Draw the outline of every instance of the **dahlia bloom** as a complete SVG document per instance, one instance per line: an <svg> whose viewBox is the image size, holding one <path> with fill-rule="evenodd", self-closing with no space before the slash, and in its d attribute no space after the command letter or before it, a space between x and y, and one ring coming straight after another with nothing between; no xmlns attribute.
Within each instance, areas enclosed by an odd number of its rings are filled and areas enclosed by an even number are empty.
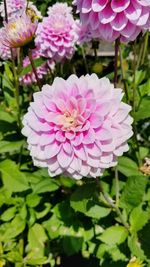
<svg viewBox="0 0 150 267"><path fill-rule="evenodd" d="M77 5L77 9L80 13L80 17L83 24L88 26L90 31L92 32L93 38L99 38L111 42L115 40L120 37L122 42L126 42L135 40L139 33L143 30L149 28L150 24L149 25L150 17L150 1L148 0L100 0L102 1L96 0L74 0L74 4Z"/></svg>
<svg viewBox="0 0 150 267"><path fill-rule="evenodd" d="M4 27L2 32L3 40L3 44L8 47L13 48L15 48L23 46L30 42L33 38L36 30L37 28L37 21L33 22L32 22L30 17L25 14L24 13L21 17L19 16L16 17L12 19L7 23L5 23L5 27Z"/></svg>
<svg viewBox="0 0 150 267"><path fill-rule="evenodd" d="M22 133L27 137L28 147L33 160L34 165L42 167L47 167L50 176L55 176L62 173L76 179L81 179L83 176L88 177L96 177L102 175L105 168L117 165L117 157L122 155L128 148L127 141L132 135L132 126L131 128L132 119L128 114L131 109L131 107L121 101L123 94L121 89L114 89L114 85L106 78L99 79L96 74L79 77L72 75L66 80L56 77L52 85L44 85L41 92L34 93L34 102L31 103L27 113L24 117Z"/></svg>
<svg viewBox="0 0 150 267"><path fill-rule="evenodd" d="M43 79L44 76L48 73L49 69L53 70L55 65L54 62L52 60L48 60L40 66L36 68L36 71L39 79ZM33 83L37 82L35 75L33 71L31 71L25 75L21 77L20 76L20 80L21 84L26 85L31 85ZM40 56L39 50L36 48L37 49L32 50L32 58L35 59L39 58ZM30 65L30 61L28 55L25 59L24 57L23 63L23 67L26 67Z"/></svg>
<svg viewBox="0 0 150 267"><path fill-rule="evenodd" d="M88 25L84 25L79 21L77 19L76 24L76 30L78 37L77 43L78 45L82 45L82 44L90 42L92 40L92 36L91 32L90 32L88 27L86 26Z"/></svg>
<svg viewBox="0 0 150 267"><path fill-rule="evenodd" d="M7 7L8 19L12 19L13 18L20 12L21 15L25 12L27 7L30 9L31 9L35 12L37 17L42 18L41 13L31 1L29 2L26 1L28 0L7 0ZM4 18L5 18L4 1L2 1L0 5L0 16Z"/></svg>
<svg viewBox="0 0 150 267"><path fill-rule="evenodd" d="M77 35L75 29L75 22L71 13L70 12L70 8L66 9L66 4L58 3L56 4L50 8L48 12L49 16L44 18L42 22L38 24L37 35L35 41L36 45L40 48L42 55L43 56L45 57L54 59L56 61L60 61L65 58L69 58L73 55L75 48L75 43L77 39Z"/></svg>
<svg viewBox="0 0 150 267"><path fill-rule="evenodd" d="M5 60L11 59L11 52L10 48L5 46L2 41L2 39L3 35L2 37L3 28L1 28L0 31L0 59ZM15 58L16 55L16 49L13 49L13 54Z"/></svg>
<svg viewBox="0 0 150 267"><path fill-rule="evenodd" d="M48 8L47 14L50 16L52 14L61 14L65 16L71 15L72 13L72 8L70 6L69 7L67 3L57 3L52 6Z"/></svg>

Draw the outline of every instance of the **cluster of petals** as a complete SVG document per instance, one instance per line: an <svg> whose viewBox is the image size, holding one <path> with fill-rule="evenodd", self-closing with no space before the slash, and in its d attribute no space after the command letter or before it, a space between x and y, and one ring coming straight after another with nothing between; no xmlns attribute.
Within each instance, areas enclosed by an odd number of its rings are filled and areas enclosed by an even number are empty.
<svg viewBox="0 0 150 267"><path fill-rule="evenodd" d="M77 39L77 34L75 30L75 21L72 14L71 13L71 9L69 6L67 9L67 4L59 3L57 3L50 8L49 7L48 13L48 17L44 17L42 22L38 24L37 35L35 41L36 44L40 49L42 53L42 56L49 58L53 58L56 62L60 61L66 58L71 58L74 52L75 48L75 43Z"/></svg>
<svg viewBox="0 0 150 267"><path fill-rule="evenodd" d="M88 25L84 25L80 22L82 21L76 20L76 30L78 38L77 43L79 45L84 45L82 44L87 43L91 41L92 39L92 34L88 27L86 26Z"/></svg>
<svg viewBox="0 0 150 267"><path fill-rule="evenodd" d="M21 14L25 12L27 8L31 9L35 12L37 17L42 18L41 13L37 8L31 1L27 2L27 0L7 0L6 3L7 7L7 11L8 19L12 19L13 18L19 13ZM4 18L5 18L5 17L4 0L3 0L0 5L0 16Z"/></svg>
<svg viewBox="0 0 150 267"><path fill-rule="evenodd" d="M99 38L111 42L119 38L120 38L122 42L127 42L135 40L139 33L144 30L150 28L150 1L148 0L89 0L74 0L74 4L77 5L77 11L80 12L80 17L83 25L87 25L92 33L93 38Z"/></svg>
<svg viewBox="0 0 150 267"><path fill-rule="evenodd" d="M2 41L3 37L2 32L3 32L3 28L1 28L0 31L0 59L5 60L11 59L11 52L10 48L4 45ZM13 49L12 53L13 51L13 55L15 58L16 54L16 49Z"/></svg>
<svg viewBox="0 0 150 267"><path fill-rule="evenodd" d="M28 147L33 160L34 165L42 167L47 167L50 176L55 176L63 173L68 176L77 179L84 177L96 177L102 175L104 169L117 165L117 157L122 155L128 148L127 140L132 136L132 119L129 114L131 107L121 101L123 94L120 88L115 89L113 84L106 78L99 79L96 74L88 75L79 77L72 75L66 80L56 77L52 85L44 85L41 92L34 93L34 99L23 119L23 126L22 133L27 137Z"/></svg>
<svg viewBox="0 0 150 267"><path fill-rule="evenodd" d="M49 70L53 70L55 65L53 61L51 60L47 60L47 61L43 63L43 64L36 68L37 75L39 79L39 80L43 79L46 74L47 74ZM37 82L35 75L33 71L31 71L29 72L21 77L20 76L20 80L21 84L26 85L32 85L32 84ZM33 51L32 49L32 57L34 60L40 57L40 54L38 49L36 47ZM23 61L23 66L24 68L29 66L30 65L30 61L28 56L26 56Z"/></svg>
<svg viewBox="0 0 150 267"><path fill-rule="evenodd" d="M2 31L3 41L2 39L3 45L4 45L11 48L17 48L25 45L31 41L34 38L35 32L37 28L37 21L32 22L30 17L25 14L25 13L21 16L19 15L15 17L8 21L8 23L4 22L4 27Z"/></svg>

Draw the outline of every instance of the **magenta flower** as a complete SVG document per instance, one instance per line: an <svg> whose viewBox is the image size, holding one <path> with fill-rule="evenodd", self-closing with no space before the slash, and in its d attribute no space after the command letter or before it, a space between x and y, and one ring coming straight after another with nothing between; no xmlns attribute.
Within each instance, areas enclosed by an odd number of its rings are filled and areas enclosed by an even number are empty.
<svg viewBox="0 0 150 267"><path fill-rule="evenodd" d="M25 14L24 13L21 17L19 16L16 17L12 19L7 23L5 23L5 28L4 26L2 34L3 38L3 44L8 47L13 48L15 48L23 46L30 42L34 37L36 29L37 29L37 21L33 22L32 22L30 17Z"/></svg>
<svg viewBox="0 0 150 267"><path fill-rule="evenodd" d="M40 22L37 31L37 35L35 41L36 44L40 49L44 57L51 58L56 61L61 61L62 59L69 58L73 55L75 48L75 43L77 39L77 35L75 29L75 22L71 13L70 12L70 8L66 9L66 4L58 3L53 6L54 7L49 8L48 12L49 16L44 18L41 24Z"/></svg>
<svg viewBox="0 0 150 267"><path fill-rule="evenodd" d="M53 70L55 65L53 61L52 60L48 60L40 66L35 68L39 79L43 79L46 74L47 74L50 69ZM37 82L35 75L33 71L31 71L25 75L21 77L20 76L20 80L21 84L26 85L30 85L36 82ZM40 58L40 54L38 49L36 47L33 51L32 49L32 58L35 59ZM23 67L26 67L30 65L30 61L28 57L28 55L23 61Z"/></svg>
<svg viewBox="0 0 150 267"><path fill-rule="evenodd" d="M148 0L89 0L74 0L74 4L77 5L77 9L80 13L80 17L83 24L88 26L90 31L92 32L93 38L100 38L110 42L116 40L119 36L122 42L126 42L135 40L139 33L144 29L148 29L150 25L149 23L150 19L150 1Z"/></svg>
<svg viewBox="0 0 150 267"><path fill-rule="evenodd" d="M34 165L42 167L47 167L50 176L55 176L62 173L76 179L84 177L96 177L102 175L104 169L117 165L117 157L122 155L128 148L127 141L132 135L132 126L131 128L132 119L128 114L131 109L131 107L121 101L123 94L121 89L114 89L114 87L107 78L99 79L96 74L79 77L72 75L66 80L57 77L52 85L44 85L41 92L34 93L34 102L31 103L27 113L24 117L23 122L24 127L21 132L27 137L28 148L33 159Z"/></svg>

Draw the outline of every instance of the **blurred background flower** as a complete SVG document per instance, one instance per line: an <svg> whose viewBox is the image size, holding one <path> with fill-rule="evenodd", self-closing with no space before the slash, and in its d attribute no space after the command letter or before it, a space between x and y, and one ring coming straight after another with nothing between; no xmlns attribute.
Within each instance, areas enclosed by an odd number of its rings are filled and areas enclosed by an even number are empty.
<svg viewBox="0 0 150 267"><path fill-rule="evenodd" d="M38 46L41 51L41 55L48 58L52 58L53 60L57 62L62 60L66 58L71 58L75 50L75 44L78 38L76 31L76 23L71 12L71 8L67 6L67 4L58 3L49 8L48 13L48 17L44 17L42 22L38 24L37 35L35 41L36 45Z"/></svg>
<svg viewBox="0 0 150 267"><path fill-rule="evenodd" d="M40 80L44 78L44 77L49 71L54 69L55 66L54 61L50 60L47 60L47 61L38 67L36 67L36 71L37 75ZM21 77L20 76L20 80L21 84L26 85L31 85L36 82L37 82L35 75L32 69L30 72L29 72L25 75ZM32 56L33 60L38 59L40 56L39 51L36 47L33 51L32 49ZM28 56L24 58L23 62L23 66L24 68L30 65L30 61Z"/></svg>

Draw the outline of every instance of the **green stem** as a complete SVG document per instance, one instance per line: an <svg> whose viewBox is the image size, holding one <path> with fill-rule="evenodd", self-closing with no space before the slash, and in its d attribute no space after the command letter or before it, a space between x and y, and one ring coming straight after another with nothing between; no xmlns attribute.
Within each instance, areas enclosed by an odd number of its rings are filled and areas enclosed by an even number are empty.
<svg viewBox="0 0 150 267"><path fill-rule="evenodd" d="M125 72L123 64L123 59L121 46L119 46L120 61L122 76L122 80L124 84L124 89L127 103L129 103L128 87L127 85Z"/></svg>
<svg viewBox="0 0 150 267"><path fill-rule="evenodd" d="M149 36L149 32L147 32L145 36L145 38L143 52L141 61L141 65L143 65L145 60L148 49Z"/></svg>
<svg viewBox="0 0 150 267"><path fill-rule="evenodd" d="M100 181L97 177L96 180L96 181L101 193L102 193L103 196L106 202L109 204L110 208L112 208L116 213L120 219L121 222L128 231L129 231L129 227L128 223L124 220L123 216L120 210L116 205L114 202L114 200L107 194L106 194Z"/></svg>
<svg viewBox="0 0 150 267"><path fill-rule="evenodd" d="M15 92L15 96L17 107L17 119L19 128L21 128L21 119L20 106L19 91L19 81L17 72L14 58L12 48L11 50L11 54L12 64L12 68L14 79Z"/></svg>
<svg viewBox="0 0 150 267"><path fill-rule="evenodd" d="M41 86L42 88L41 83L39 79L38 76L36 69L36 65L35 67L34 61L32 55L32 51L33 50L29 49L28 54L29 59L33 70L33 72L35 76L37 83L38 86L41 91Z"/></svg>
<svg viewBox="0 0 150 267"><path fill-rule="evenodd" d="M136 42L135 40L133 47L134 60L133 61L133 94L132 105L133 109L132 111L134 120L133 123L133 128L134 136L136 147L136 148L138 155L138 161L139 165L141 164L141 160L140 156L139 145L137 137L137 129L135 120L136 110L136 93L137 95L136 86L136 72L137 68L136 59Z"/></svg>
<svg viewBox="0 0 150 267"><path fill-rule="evenodd" d="M117 40L116 38L115 45L115 54L114 69L114 86L116 89L117 85L118 73L118 56L120 41L119 37Z"/></svg>
<svg viewBox="0 0 150 267"><path fill-rule="evenodd" d="M115 170L115 185L116 199L116 207L120 206L119 205L119 199L120 195L119 190L120 192L119 181L118 169L116 165Z"/></svg>
<svg viewBox="0 0 150 267"><path fill-rule="evenodd" d="M89 73L88 65L87 62L84 48L85 47L81 46L82 55L85 68L86 72Z"/></svg>

